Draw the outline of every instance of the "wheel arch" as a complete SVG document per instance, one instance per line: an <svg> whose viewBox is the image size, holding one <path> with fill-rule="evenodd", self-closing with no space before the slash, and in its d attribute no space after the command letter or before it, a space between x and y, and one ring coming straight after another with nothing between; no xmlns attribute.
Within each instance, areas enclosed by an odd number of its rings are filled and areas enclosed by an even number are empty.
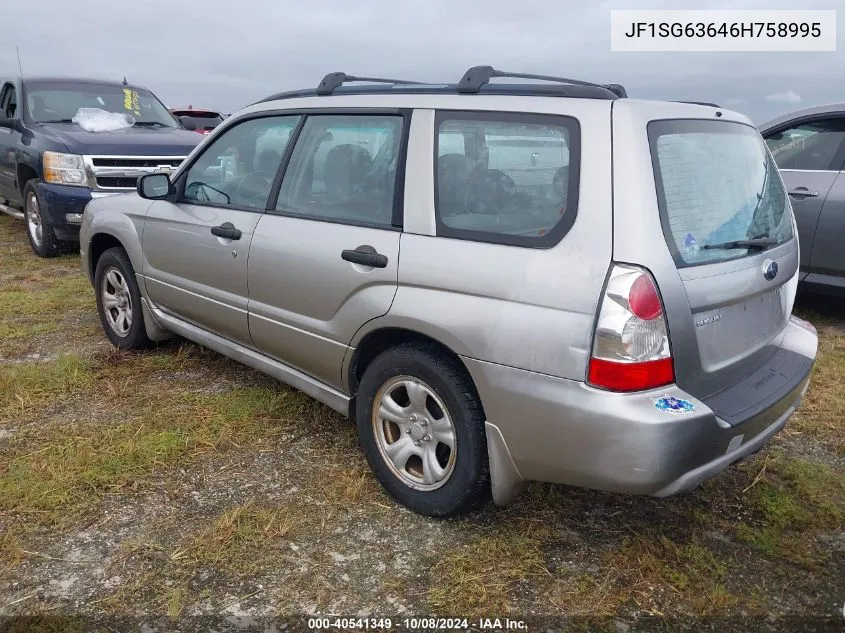
<svg viewBox="0 0 845 633"><path fill-rule="evenodd" d="M24 191L27 183L32 180L39 178L39 176L36 169L25 163L18 163L16 169L16 177L17 187L23 201L24 197Z"/></svg>
<svg viewBox="0 0 845 633"><path fill-rule="evenodd" d="M345 370L344 383L352 397L350 405L350 412L354 411L354 400L362 377L369 364L381 353L400 344L415 343L425 347L432 348L459 363L472 382L472 377L461 356L448 345L432 336L408 327L394 326L381 326L369 330L363 333L359 332L358 341L349 355Z"/></svg>
<svg viewBox="0 0 845 633"><path fill-rule="evenodd" d="M105 252L111 248L121 248L128 256L128 252L121 240L110 233L101 232L95 234L91 237L87 251L89 276L92 283L93 282L97 264L100 258Z"/></svg>

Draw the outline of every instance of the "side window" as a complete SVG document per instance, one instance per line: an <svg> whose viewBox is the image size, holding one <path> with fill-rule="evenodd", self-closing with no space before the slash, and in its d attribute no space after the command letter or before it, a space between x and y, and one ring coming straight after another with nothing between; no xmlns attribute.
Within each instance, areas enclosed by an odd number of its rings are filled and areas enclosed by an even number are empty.
<svg viewBox="0 0 845 633"><path fill-rule="evenodd" d="M194 203L221 205L250 209L265 209L284 152L292 133L301 118L297 116L278 116L252 119L243 122L228 130L209 145L188 171L186 175L183 200Z"/></svg>
<svg viewBox="0 0 845 633"><path fill-rule="evenodd" d="M779 169L798 170L839 170L843 161L841 152L845 134L845 119L839 118L805 123L767 136L765 140Z"/></svg>
<svg viewBox="0 0 845 633"><path fill-rule="evenodd" d="M574 119L562 116L497 113L466 113L442 111L437 114L436 218L438 235L507 244L542 247L555 244L574 223L578 195L579 126Z"/></svg>
<svg viewBox="0 0 845 633"><path fill-rule="evenodd" d="M404 117L393 115L315 115L307 118L295 147L285 174L276 207L279 212L323 219L383 226L392 226L395 190Z"/></svg>
<svg viewBox="0 0 845 633"><path fill-rule="evenodd" d="M0 93L0 112L7 118L14 118L17 110L17 106L16 91L14 85L10 83L6 83Z"/></svg>

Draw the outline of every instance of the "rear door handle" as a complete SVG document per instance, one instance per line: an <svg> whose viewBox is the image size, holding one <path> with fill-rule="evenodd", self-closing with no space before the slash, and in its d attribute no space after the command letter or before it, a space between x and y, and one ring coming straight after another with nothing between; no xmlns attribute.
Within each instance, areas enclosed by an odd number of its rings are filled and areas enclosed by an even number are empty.
<svg viewBox="0 0 845 633"><path fill-rule="evenodd" d="M795 197L801 197L805 198L812 197L819 197L819 191L811 191L805 187L798 187L789 192L789 195Z"/></svg>
<svg viewBox="0 0 845 633"><path fill-rule="evenodd" d="M386 256L382 254L360 250L365 247L358 247L358 249L352 250L349 249L343 250L341 256L343 260L365 266L376 268L384 268L388 265L388 260Z"/></svg>
<svg viewBox="0 0 845 633"><path fill-rule="evenodd" d="M211 227L211 233L215 236L232 240L239 240L242 234L240 230L234 227L233 223L227 222L217 226Z"/></svg>

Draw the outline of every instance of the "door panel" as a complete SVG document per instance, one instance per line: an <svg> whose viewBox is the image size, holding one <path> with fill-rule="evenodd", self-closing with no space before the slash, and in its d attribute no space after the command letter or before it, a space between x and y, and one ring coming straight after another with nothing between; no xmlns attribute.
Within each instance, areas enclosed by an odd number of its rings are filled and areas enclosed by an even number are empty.
<svg viewBox="0 0 845 633"><path fill-rule="evenodd" d="M779 169L791 202L798 228L800 248L800 264L802 272L806 274L810 265L815 236L819 235L818 223L825 200L845 159L845 118L835 115L825 115L817 118L801 118L765 132L765 140Z"/></svg>
<svg viewBox="0 0 845 633"><path fill-rule="evenodd" d="M836 177L836 172L828 171L785 171L781 170L780 174L789 196L789 201L792 205L792 211L795 215L795 223L798 227L798 241L801 251L801 272L806 273L810 264L810 254L813 250L813 241L824 201Z"/></svg>
<svg viewBox="0 0 845 633"><path fill-rule="evenodd" d="M781 170L781 175L789 197L797 224L800 250L800 266L803 273L808 272L819 220L823 204L833 183L837 176L837 172L825 171L803 171Z"/></svg>
<svg viewBox="0 0 845 633"><path fill-rule="evenodd" d="M259 221L251 249L248 275L249 289L249 329L257 349L324 382L341 389L342 359L354 334L366 322L388 312L397 288L401 208L397 174L401 172L402 157L410 116L397 114L349 114L310 115L304 122L284 174L275 207Z"/></svg>
<svg viewBox="0 0 845 633"><path fill-rule="evenodd" d="M840 173L828 193L821 210L809 264L810 271L821 274L837 276L845 278L845 249L843 245L845 241L845 175Z"/></svg>
<svg viewBox="0 0 845 633"><path fill-rule="evenodd" d="M203 328L244 345L252 346L247 316L248 299L247 270L249 251L255 228L269 201L270 193L290 137L300 118L296 116L264 116L243 119L230 127L208 145L178 179L179 202L161 201L153 203L146 218L143 241L146 260L144 266L149 296L159 308Z"/></svg>
<svg viewBox="0 0 845 633"><path fill-rule="evenodd" d="M143 235L144 271L148 295L157 307L198 326L245 345L251 345L247 317L247 266L250 243L261 214L255 212L158 201L148 211ZM239 240L233 240L213 235L211 229L227 222L242 232Z"/></svg>
<svg viewBox="0 0 845 633"><path fill-rule="evenodd" d="M341 366L348 344L359 327L368 321L387 312L395 295L397 284L400 231L369 228L274 215L264 215L259 222L251 246L249 266L249 329L256 347L266 354L336 387L340 386ZM343 250L359 249L366 245L388 259L384 268L363 265L343 259Z"/></svg>

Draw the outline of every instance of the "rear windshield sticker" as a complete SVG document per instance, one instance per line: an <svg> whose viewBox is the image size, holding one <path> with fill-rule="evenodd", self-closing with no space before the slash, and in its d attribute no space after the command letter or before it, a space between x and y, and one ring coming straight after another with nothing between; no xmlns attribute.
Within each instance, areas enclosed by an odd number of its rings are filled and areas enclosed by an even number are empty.
<svg viewBox="0 0 845 633"><path fill-rule="evenodd" d="M688 253L695 253L698 249L697 242L694 236L689 232L684 239L684 245Z"/></svg>
<svg viewBox="0 0 845 633"><path fill-rule="evenodd" d="M653 399L654 407L660 411L675 415L683 415L695 412L695 405L691 401L667 395L661 397Z"/></svg>

